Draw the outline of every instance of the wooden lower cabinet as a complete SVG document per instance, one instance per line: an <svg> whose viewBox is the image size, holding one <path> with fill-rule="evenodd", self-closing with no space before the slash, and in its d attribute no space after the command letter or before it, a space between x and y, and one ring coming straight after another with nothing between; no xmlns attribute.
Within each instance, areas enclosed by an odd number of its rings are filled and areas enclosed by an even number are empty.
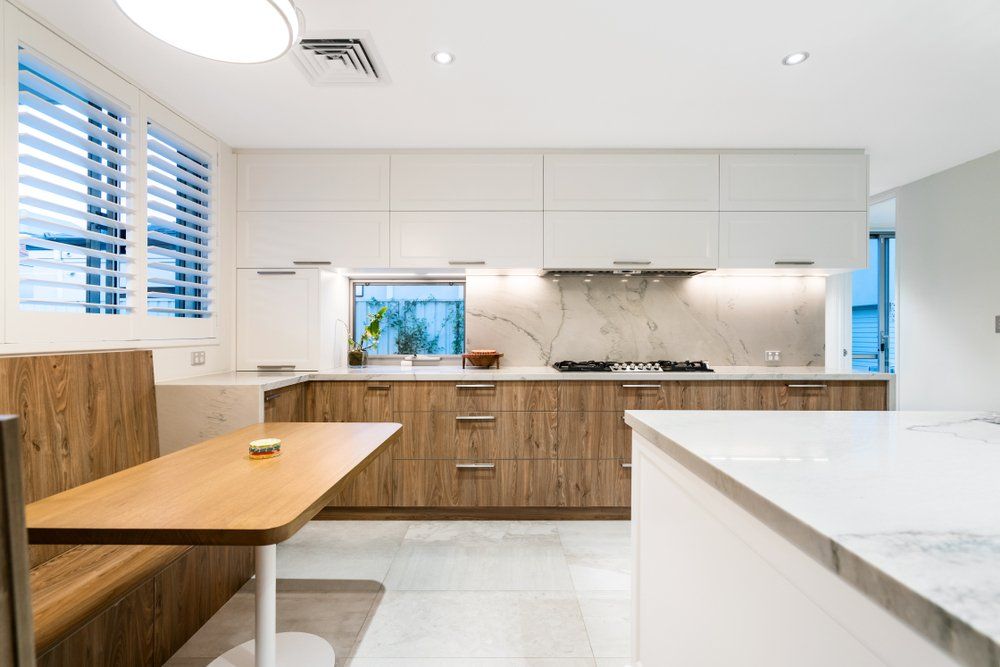
<svg viewBox="0 0 1000 667"><path fill-rule="evenodd" d="M264 422L282 422L307 421L306 414L306 404L304 399L307 389L306 385L299 384L266 392L264 399Z"/></svg>
<svg viewBox="0 0 1000 667"><path fill-rule="evenodd" d="M490 459L555 458L557 454L559 413L551 412L399 412L393 418L404 427L395 451L396 459Z"/></svg>

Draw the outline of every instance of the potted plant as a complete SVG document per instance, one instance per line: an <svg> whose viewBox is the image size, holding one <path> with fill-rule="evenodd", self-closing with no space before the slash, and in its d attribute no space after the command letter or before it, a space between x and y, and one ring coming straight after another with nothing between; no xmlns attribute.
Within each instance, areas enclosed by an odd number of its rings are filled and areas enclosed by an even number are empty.
<svg viewBox="0 0 1000 667"><path fill-rule="evenodd" d="M367 366L368 350L376 347L381 335L381 322L387 311L387 306L382 306L378 311L369 314L366 325L358 341L352 337L348 336L348 367L363 367Z"/></svg>

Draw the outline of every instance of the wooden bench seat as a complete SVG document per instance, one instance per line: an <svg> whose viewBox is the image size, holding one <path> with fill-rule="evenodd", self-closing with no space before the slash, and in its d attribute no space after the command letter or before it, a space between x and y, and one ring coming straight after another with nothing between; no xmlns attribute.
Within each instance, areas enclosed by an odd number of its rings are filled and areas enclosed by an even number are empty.
<svg viewBox="0 0 1000 667"><path fill-rule="evenodd" d="M152 578L192 548L187 546L93 545L83 545L74 548L33 568L29 574L34 624L36 655L42 655L56 643L82 626L145 581Z"/></svg>

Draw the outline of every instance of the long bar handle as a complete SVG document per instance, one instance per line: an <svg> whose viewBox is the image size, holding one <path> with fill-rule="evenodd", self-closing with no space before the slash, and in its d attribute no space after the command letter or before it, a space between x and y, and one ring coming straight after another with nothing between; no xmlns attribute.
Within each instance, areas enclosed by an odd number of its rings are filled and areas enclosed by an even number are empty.
<svg viewBox="0 0 1000 667"><path fill-rule="evenodd" d="M786 386L789 388L815 389L826 389L828 385L824 384L787 384Z"/></svg>
<svg viewBox="0 0 1000 667"><path fill-rule="evenodd" d="M621 384L622 388L645 389L657 389L661 388L661 385L657 384Z"/></svg>
<svg viewBox="0 0 1000 667"><path fill-rule="evenodd" d="M390 390L390 385L366 385L366 389L370 391L377 390Z"/></svg>
<svg viewBox="0 0 1000 667"><path fill-rule="evenodd" d="M294 260L291 262L295 265L331 265L333 261L315 260Z"/></svg>
<svg viewBox="0 0 1000 667"><path fill-rule="evenodd" d="M456 469L495 469L495 464L491 463L457 463L455 465Z"/></svg>
<svg viewBox="0 0 1000 667"><path fill-rule="evenodd" d="M495 421L495 416L491 415L460 415L455 417L455 421Z"/></svg>
<svg viewBox="0 0 1000 667"><path fill-rule="evenodd" d="M497 386L494 384L457 384L454 386L458 389L492 389Z"/></svg>
<svg viewBox="0 0 1000 667"><path fill-rule="evenodd" d="M632 464L630 463L621 463L621 467L624 469L630 469L632 468Z"/></svg>
<svg viewBox="0 0 1000 667"><path fill-rule="evenodd" d="M294 369L296 364L273 364L271 365L259 364L256 366L258 370L279 370Z"/></svg>
<svg viewBox="0 0 1000 667"><path fill-rule="evenodd" d="M259 275L296 275L297 272L293 270L258 270L256 273Z"/></svg>
<svg viewBox="0 0 1000 667"><path fill-rule="evenodd" d="M617 265L648 265L652 264L652 260L612 260L612 264Z"/></svg>
<svg viewBox="0 0 1000 667"><path fill-rule="evenodd" d="M775 266L810 266L815 264L815 261L809 260L776 260L774 263Z"/></svg>
<svg viewBox="0 0 1000 667"><path fill-rule="evenodd" d="M470 265L486 265L487 262L484 260L449 260L447 264L455 266Z"/></svg>

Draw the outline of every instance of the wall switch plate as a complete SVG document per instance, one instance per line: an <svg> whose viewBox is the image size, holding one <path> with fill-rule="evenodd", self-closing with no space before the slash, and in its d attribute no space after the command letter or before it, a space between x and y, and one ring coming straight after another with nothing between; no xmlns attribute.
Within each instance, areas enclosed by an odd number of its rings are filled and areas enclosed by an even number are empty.
<svg viewBox="0 0 1000 667"><path fill-rule="evenodd" d="M204 365L206 362L206 351L195 351L191 353L191 365L194 366Z"/></svg>
<svg viewBox="0 0 1000 667"><path fill-rule="evenodd" d="M765 351L765 362L781 362L781 352L778 350L773 350L771 351Z"/></svg>

